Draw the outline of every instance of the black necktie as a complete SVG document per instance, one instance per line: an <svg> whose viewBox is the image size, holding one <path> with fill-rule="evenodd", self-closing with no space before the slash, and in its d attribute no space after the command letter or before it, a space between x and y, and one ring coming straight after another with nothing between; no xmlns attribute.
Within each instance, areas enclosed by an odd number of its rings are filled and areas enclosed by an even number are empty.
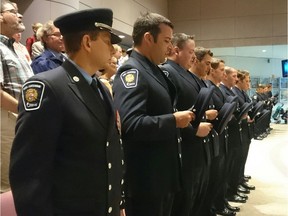
<svg viewBox="0 0 288 216"><path fill-rule="evenodd" d="M99 96L103 101L103 96L99 88L98 87L97 80L93 78L92 77L92 81L91 86L96 93L98 97Z"/></svg>
<svg viewBox="0 0 288 216"><path fill-rule="evenodd" d="M100 87L98 86L101 84L97 83L100 81L95 78L92 78L92 81L91 86L94 91L101 102L101 104L105 107L103 108L107 111L105 112L109 112L110 109L109 108L108 104L105 99L105 97L104 97Z"/></svg>

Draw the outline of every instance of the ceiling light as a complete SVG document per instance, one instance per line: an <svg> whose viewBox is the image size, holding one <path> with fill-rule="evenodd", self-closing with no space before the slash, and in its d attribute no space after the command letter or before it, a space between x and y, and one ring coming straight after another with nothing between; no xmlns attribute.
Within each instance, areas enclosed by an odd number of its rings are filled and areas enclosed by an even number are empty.
<svg viewBox="0 0 288 216"><path fill-rule="evenodd" d="M122 39L126 37L124 35L120 35L118 36Z"/></svg>
<svg viewBox="0 0 288 216"><path fill-rule="evenodd" d="M268 50L263 50L261 51L265 53L267 51Z"/></svg>

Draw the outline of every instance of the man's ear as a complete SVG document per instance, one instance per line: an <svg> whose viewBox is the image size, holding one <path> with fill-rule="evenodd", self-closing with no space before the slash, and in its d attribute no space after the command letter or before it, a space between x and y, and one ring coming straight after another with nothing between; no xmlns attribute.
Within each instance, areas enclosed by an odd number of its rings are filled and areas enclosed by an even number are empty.
<svg viewBox="0 0 288 216"><path fill-rule="evenodd" d="M154 43L154 39L151 33L150 32L146 32L143 37L143 38L146 42L147 43L152 44L150 43Z"/></svg>
<svg viewBox="0 0 288 216"><path fill-rule="evenodd" d="M91 46L91 39L89 35L84 35L82 39L82 44L85 50L89 50L90 52Z"/></svg>
<svg viewBox="0 0 288 216"><path fill-rule="evenodd" d="M179 55L180 50L178 46L175 46L174 49L174 53L177 55Z"/></svg>

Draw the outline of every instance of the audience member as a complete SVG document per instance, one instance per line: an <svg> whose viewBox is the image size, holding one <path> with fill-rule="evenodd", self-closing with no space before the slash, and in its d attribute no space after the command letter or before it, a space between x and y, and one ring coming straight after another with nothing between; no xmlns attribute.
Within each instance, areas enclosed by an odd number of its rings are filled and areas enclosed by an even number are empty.
<svg viewBox="0 0 288 216"><path fill-rule="evenodd" d="M24 58L19 58L16 54L13 45L14 40L13 35L17 33L22 32L26 29L22 21L22 15L18 13L18 9L16 4L7 0L2 0L0 9L1 13L0 17L1 23L0 45L1 67L0 78L1 90L0 88L1 96L1 192L5 192L10 188L8 176L8 172L9 166L11 145L14 138L15 125L18 111L17 107L18 105L18 100L22 85L26 80L28 78L33 75L32 69Z"/></svg>
<svg viewBox="0 0 288 216"><path fill-rule="evenodd" d="M114 44L113 47L114 47L114 51L115 51L113 55L115 57L116 57L117 61L117 65L118 67L122 66L119 64L119 60L122 56L122 47L120 45L116 44Z"/></svg>
<svg viewBox="0 0 288 216"><path fill-rule="evenodd" d="M176 90L173 84L165 75L157 65L165 61L166 54L171 47L171 42L173 30L173 25L168 19L158 14L152 13L147 13L140 16L134 24L132 36L134 44L134 48L129 59L118 69L113 85L113 89L115 106L120 114L126 171L125 175L126 189L126 212L127 216L165 216L170 215L174 194L179 191L181 183L180 173L181 155L180 147L181 141L179 128L186 128L194 118L194 114L190 111L176 111Z"/></svg>
<svg viewBox="0 0 288 216"><path fill-rule="evenodd" d="M112 11L108 9L91 9L76 12L59 17L55 20L55 24L61 31L63 35L67 53L69 58L62 65L48 72L35 75L24 84L21 98L19 102L19 117L17 121L16 132L11 154L10 179L17 215L35 215L39 216L50 215L79 215L120 216L122 169L123 163L120 136L116 126L116 122L110 93L95 76L95 72L105 66L111 57L113 49L111 43L117 43L122 40L112 32ZM58 38L61 34L55 30L49 33Z"/></svg>
<svg viewBox="0 0 288 216"><path fill-rule="evenodd" d="M65 58L62 52L64 52L64 48L63 39L62 35L57 27L54 26L53 21L48 21L48 22L44 24L41 28L41 40L43 44L44 48L44 52L40 55L33 59L31 66L33 70L34 74L35 74L50 70L60 66L65 60Z"/></svg>
<svg viewBox="0 0 288 216"><path fill-rule="evenodd" d="M41 37L42 35L42 27L38 28L38 29L36 33L37 41L33 43L31 49L32 49L31 58L34 59L38 56L42 54L44 52L44 48Z"/></svg>
<svg viewBox="0 0 288 216"><path fill-rule="evenodd" d="M15 40L13 44L14 48L15 51L19 58L21 58L26 59L29 64L31 64L31 62L32 62L29 54L26 47L21 43L21 33L17 33L13 35L13 37Z"/></svg>
<svg viewBox="0 0 288 216"><path fill-rule="evenodd" d="M37 30L41 27L42 27L42 24L38 22L32 24L33 35L27 38L26 41L26 47L30 56L32 57L32 44L36 42L37 41L38 41L36 34Z"/></svg>
<svg viewBox="0 0 288 216"><path fill-rule="evenodd" d="M117 59L113 56L112 55L110 62L106 64L105 68L102 70L101 71L102 75L99 76L99 80L102 81L109 90L112 96L112 91L113 79L112 81L111 77L114 76L117 70Z"/></svg>

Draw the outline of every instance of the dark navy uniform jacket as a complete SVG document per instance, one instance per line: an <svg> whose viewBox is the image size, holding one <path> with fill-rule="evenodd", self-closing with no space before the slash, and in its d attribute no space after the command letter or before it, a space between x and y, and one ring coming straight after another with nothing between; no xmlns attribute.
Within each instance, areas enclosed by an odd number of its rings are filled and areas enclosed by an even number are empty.
<svg viewBox="0 0 288 216"><path fill-rule="evenodd" d="M219 87L215 85L212 81L208 80L206 80L207 85L210 87L211 86L215 86L212 97L214 106L215 104L215 109L219 112L225 103L225 98L222 92ZM226 153L227 153L228 149L228 130L227 126L222 133L223 134L219 134L219 153L222 155Z"/></svg>
<svg viewBox="0 0 288 216"><path fill-rule="evenodd" d="M234 117L229 121L228 126L228 136L229 134L228 143L229 143L228 148L234 148L241 147L242 137L242 132L241 123L237 123L239 122ZM225 85L221 83L220 86L219 86L225 98L226 98L229 96L236 96L234 92L226 86ZM237 97L237 103L239 103L239 99Z"/></svg>
<svg viewBox="0 0 288 216"><path fill-rule="evenodd" d="M177 109L180 111L189 109L193 106L196 101L199 92L201 87L197 83L193 77L192 73L188 71L173 61L168 59L165 64L161 65L161 68L168 76L175 85L177 89L178 100L177 105ZM209 147L203 143L205 138L195 136L198 128L194 128L190 126L181 130L182 140L182 151L183 167L184 175L188 175L192 173L191 169L204 166L206 164L209 153L205 152L209 149L205 151L205 147Z"/></svg>
<svg viewBox="0 0 288 216"><path fill-rule="evenodd" d="M17 122L15 139L12 148L10 170L10 180L16 208L18 215L41 216L51 215L104 216L109 215L118 216L121 199L122 162L121 146L114 113L112 109L112 100L108 90L103 88L99 81L99 86L102 90L102 94L109 108L105 110L100 98L91 87L76 67L68 60L59 67L51 71L39 74L29 79L23 87L22 97L19 102L19 116Z"/></svg>
<svg viewBox="0 0 288 216"><path fill-rule="evenodd" d="M241 124L242 131L242 135L243 143L251 144L250 143L253 136L253 128L254 123L251 123L246 120L248 119L242 119ZM234 93L234 94L238 96L238 100L241 105L245 103L246 102L250 103L251 101L251 100L247 94L247 93L235 86L235 87L232 88L232 90Z"/></svg>
<svg viewBox="0 0 288 216"><path fill-rule="evenodd" d="M124 153L126 167L125 183L126 181L126 196L139 196L143 197L161 196L170 192L175 192L179 190L180 182L180 166L178 141L182 140L177 135L179 131L176 128L176 122L173 113L176 107L175 99L176 93L175 87L172 82L168 79L158 66L153 63L136 51L132 51L130 58L119 69L117 73L113 84L114 102L119 112L122 125L122 133Z"/></svg>

